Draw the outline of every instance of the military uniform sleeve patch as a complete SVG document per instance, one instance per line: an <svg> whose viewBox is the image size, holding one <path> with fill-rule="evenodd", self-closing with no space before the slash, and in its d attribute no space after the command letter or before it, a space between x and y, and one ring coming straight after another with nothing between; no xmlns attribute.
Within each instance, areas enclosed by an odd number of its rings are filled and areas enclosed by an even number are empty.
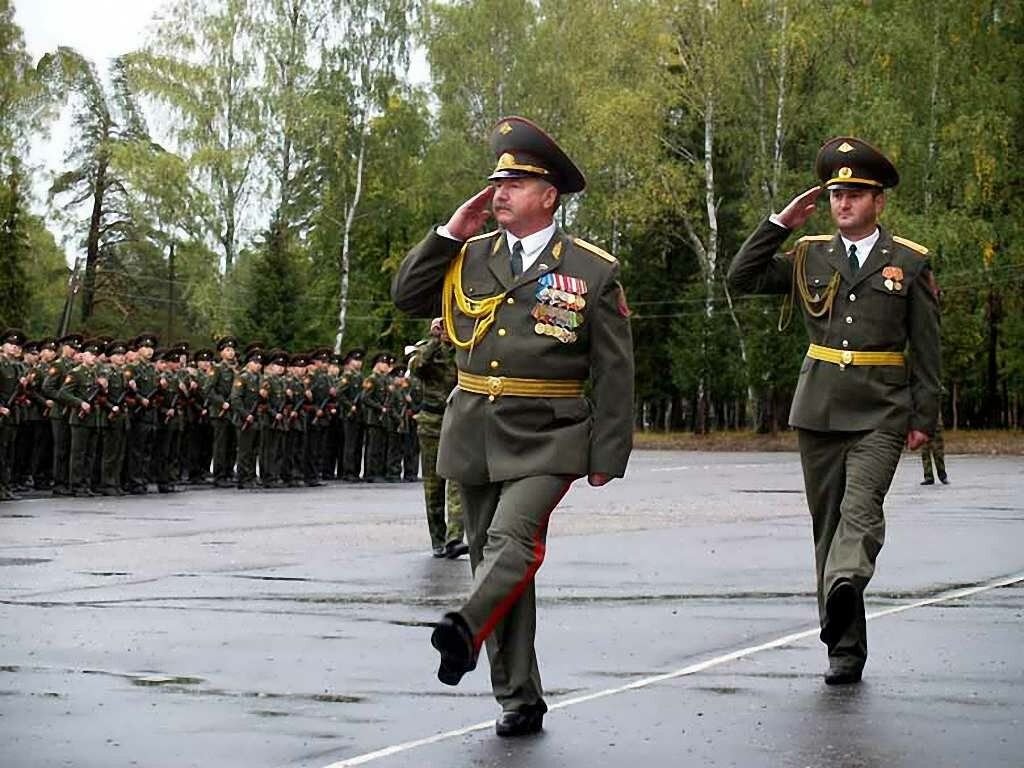
<svg viewBox="0 0 1024 768"><path fill-rule="evenodd" d="M625 318L629 318L632 314L627 302L625 291L621 283L617 282L615 284L617 288L617 308L620 315Z"/></svg>
<svg viewBox="0 0 1024 768"><path fill-rule="evenodd" d="M893 236L893 241L902 245L922 256L926 256L929 252L928 248L913 241L897 236Z"/></svg>
<svg viewBox="0 0 1024 768"><path fill-rule="evenodd" d="M616 259L608 253L599 247L579 238L573 238L573 242L578 246L586 250L611 263L616 263Z"/></svg>

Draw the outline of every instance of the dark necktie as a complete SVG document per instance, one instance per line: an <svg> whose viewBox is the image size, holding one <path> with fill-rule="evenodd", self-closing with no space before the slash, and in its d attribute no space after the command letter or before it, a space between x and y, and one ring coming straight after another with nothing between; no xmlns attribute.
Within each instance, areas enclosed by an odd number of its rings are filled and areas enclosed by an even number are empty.
<svg viewBox="0 0 1024 768"><path fill-rule="evenodd" d="M516 241L512 248L510 261L513 277L519 277L523 271L523 247L521 241Z"/></svg>
<svg viewBox="0 0 1024 768"><path fill-rule="evenodd" d="M857 255L857 247L855 244L851 244L849 248L849 261L851 272L854 276L860 268L860 264Z"/></svg>

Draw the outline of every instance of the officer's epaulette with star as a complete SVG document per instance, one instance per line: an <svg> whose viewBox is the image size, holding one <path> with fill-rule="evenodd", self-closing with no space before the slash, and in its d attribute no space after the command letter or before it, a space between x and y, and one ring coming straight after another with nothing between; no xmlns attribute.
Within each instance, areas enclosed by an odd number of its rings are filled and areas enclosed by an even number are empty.
<svg viewBox="0 0 1024 768"><path fill-rule="evenodd" d="M599 247L579 238L573 238L573 242L578 246L611 263L617 263L616 259L611 255Z"/></svg>
<svg viewBox="0 0 1024 768"><path fill-rule="evenodd" d="M893 241L906 247L923 257L927 256L929 252L928 248L913 241L897 236L893 236Z"/></svg>
<svg viewBox="0 0 1024 768"><path fill-rule="evenodd" d="M806 235L800 238L797 242L797 244L804 242L825 242L833 240L833 235L825 234L821 235Z"/></svg>

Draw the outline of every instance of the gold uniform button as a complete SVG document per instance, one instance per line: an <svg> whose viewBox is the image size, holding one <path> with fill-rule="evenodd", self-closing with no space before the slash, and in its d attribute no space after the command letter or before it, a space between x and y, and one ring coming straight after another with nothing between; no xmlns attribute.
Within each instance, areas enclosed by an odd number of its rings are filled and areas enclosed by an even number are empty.
<svg viewBox="0 0 1024 768"><path fill-rule="evenodd" d="M493 369L497 369L500 365L499 361L495 360L491 360L493 361L490 361L490 367Z"/></svg>
<svg viewBox="0 0 1024 768"><path fill-rule="evenodd" d="M506 299L506 303L510 305L514 304L515 302L514 298L510 296Z"/></svg>
<svg viewBox="0 0 1024 768"><path fill-rule="evenodd" d="M502 328L498 330L498 335L502 337L504 337L507 333L506 329Z"/></svg>

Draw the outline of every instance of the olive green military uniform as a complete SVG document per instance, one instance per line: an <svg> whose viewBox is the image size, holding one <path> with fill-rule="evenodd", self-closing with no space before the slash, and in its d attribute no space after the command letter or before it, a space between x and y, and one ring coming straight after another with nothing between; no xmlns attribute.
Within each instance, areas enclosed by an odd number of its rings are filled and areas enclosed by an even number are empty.
<svg viewBox="0 0 1024 768"><path fill-rule="evenodd" d="M389 381L387 375L371 372L362 382L363 389L361 403L363 418L365 441L364 480L368 482L381 482L385 480L387 465Z"/></svg>
<svg viewBox="0 0 1024 768"><path fill-rule="evenodd" d="M150 461L152 456L156 424L159 417L156 412L157 380L157 372L152 362L140 358L131 365L126 367L126 381L134 384L133 394L129 397L130 423L126 461L127 465L127 483L129 491L134 494L146 494L150 480ZM145 406L143 400L149 401Z"/></svg>
<svg viewBox="0 0 1024 768"><path fill-rule="evenodd" d="M95 363L91 366L82 364L75 367L67 375L58 395L60 401L68 407L70 414L69 421L71 433L70 450L70 489L74 495L93 495L90 486L92 477L93 463L96 459L100 421L104 416L102 401L107 396L96 380L102 373ZM87 401L91 409L86 414L82 407Z"/></svg>
<svg viewBox="0 0 1024 768"><path fill-rule="evenodd" d="M69 464L70 432L68 408L59 398L59 393L67 374L74 366L73 359L62 356L53 360L47 371L42 388L43 395L54 404L49 413L52 436L52 452L53 458L52 473L53 491L54 495L67 495L70 490L70 471Z"/></svg>
<svg viewBox="0 0 1024 768"><path fill-rule="evenodd" d="M215 485L222 487L229 485L232 477L236 454L235 443L235 428L230 418L230 409L225 409L224 404L229 403L236 374L236 367L224 361L214 363L211 376L207 381L205 393L209 417L213 432L213 476Z"/></svg>
<svg viewBox="0 0 1024 768"><path fill-rule="evenodd" d="M531 267L513 278L507 241L500 230L467 241L460 270L464 296L475 301L493 296L498 303L491 328L473 346L456 352L460 383L451 396L443 418L436 468L441 476L460 482L474 576L472 593L458 613L472 632L475 649L486 641L495 696L506 711L544 705L534 643L536 615L534 577L544 558L548 518L575 478L594 473L623 476L632 445L633 360L630 328L616 261L601 250L557 230ZM432 233L408 254L393 282L392 295L399 308L417 315L437 316L446 272L464 244ZM470 339L479 320L453 310L455 339ZM536 396L511 394L515 379L528 380ZM584 381L590 381L591 397L583 397Z"/></svg>
<svg viewBox="0 0 1024 768"><path fill-rule="evenodd" d="M265 407L260 394L260 375L243 369L235 376L230 399L232 416L237 430L237 484L240 489L252 488L256 481L256 464L261 425L258 410ZM252 422L246 422L249 415L253 416Z"/></svg>
<svg viewBox="0 0 1024 768"><path fill-rule="evenodd" d="M407 384L406 393L406 405L401 429L402 439L402 479L406 482L416 482L420 476L420 458L421 454L416 417L422 402L422 384L418 378L408 372L405 377Z"/></svg>
<svg viewBox="0 0 1024 768"><path fill-rule="evenodd" d="M264 374L261 380L261 388L267 392L267 408L261 418L260 473L261 481L264 487L276 487L282 485L281 474L282 455L288 428L288 423L285 413L286 395L285 397L286 384L282 375L274 374Z"/></svg>
<svg viewBox="0 0 1024 768"><path fill-rule="evenodd" d="M456 384L456 367L451 347L443 344L438 338L432 337L420 343L410 362L410 369L421 383L422 396L416 416L417 428L422 455L422 471L428 530L434 551L445 550L453 543L462 541L464 536L463 515L456 480L448 481L436 472L438 445L446 401ZM445 513L447 500L447 521Z"/></svg>
<svg viewBox="0 0 1024 768"><path fill-rule="evenodd" d="M0 500L14 499L11 487L15 457L14 449L20 415L20 409L16 402L18 397L23 368L21 362L0 352L0 404L6 408L9 413L0 416Z"/></svg>
<svg viewBox="0 0 1024 768"><path fill-rule="evenodd" d="M48 398L43 392L43 386L50 364L38 361L32 369L33 382L30 392L34 405L31 418L33 427L30 445L31 457L30 471L35 489L40 490L52 487L52 472L53 458L52 454L53 436L50 424L50 412L47 402Z"/></svg>
<svg viewBox="0 0 1024 768"><path fill-rule="evenodd" d="M403 478L403 461L405 445L405 432L408 407L408 386L406 380L401 376L390 375L388 387L387 412L385 416L386 444L385 479L390 482L400 482Z"/></svg>
<svg viewBox="0 0 1024 768"><path fill-rule="evenodd" d="M150 470L160 493L169 493L175 490L174 483L177 478L175 470L177 463L176 449L179 445L180 429L180 409L183 396L179 388L181 378L169 369L156 372L157 389L151 400L151 410L155 418L153 434L153 443Z"/></svg>
<svg viewBox="0 0 1024 768"><path fill-rule="evenodd" d="M101 483L100 492L105 495L121 495L121 480L125 457L130 424L126 402L129 392L124 377L124 367L108 363L100 365L100 373L108 380L107 393L108 402L102 416L106 426L102 444L101 473Z"/></svg>
<svg viewBox="0 0 1024 768"><path fill-rule="evenodd" d="M350 370L343 373L339 382L338 395L338 418L342 423L344 434L342 479L350 482L358 480L361 474L363 453L364 435L361 406L363 376L359 371Z"/></svg>
<svg viewBox="0 0 1024 768"><path fill-rule="evenodd" d="M729 269L729 286L742 293L794 293L794 261L799 255L804 267L796 272L809 298L797 298L811 343L831 352L836 362L814 358L813 346L803 361L790 415L790 424L798 429L805 487L813 525L819 610L824 626L827 598L839 579L850 580L860 595L872 577L884 536L883 500L890 485L909 429L934 434L937 415L940 357L936 300L929 285L930 271L924 248L890 235L884 228L867 259L854 274L839 234L801 238L794 252L783 255L776 253L791 232L766 219L742 246ZM831 665L859 674L867 656L866 626L862 598L852 625L829 649ZM883 353L882 360L902 355L909 346L909 363L859 364L860 352ZM831 311L820 311L831 300Z"/></svg>

